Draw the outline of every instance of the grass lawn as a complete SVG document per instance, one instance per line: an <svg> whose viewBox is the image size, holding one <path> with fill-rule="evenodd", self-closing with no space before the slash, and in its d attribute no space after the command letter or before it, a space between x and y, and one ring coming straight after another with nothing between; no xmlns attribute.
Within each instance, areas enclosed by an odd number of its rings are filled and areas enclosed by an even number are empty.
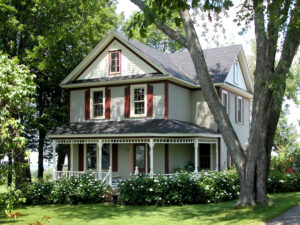
<svg viewBox="0 0 300 225"><path fill-rule="evenodd" d="M27 224L32 223L46 215L52 218L49 224L61 225L59 224L68 225L74 224L78 225L83 224L85 225L98 224L161 224L165 225L170 224L260 224L264 221L282 214L286 211L300 202L300 192L295 193L288 193L274 194L270 195L271 203L269 207L241 208L234 208L235 201L226 202L214 204L205 204L178 206L163 207L149 206L120 206L114 207L110 204L94 204L73 206L65 205L49 205L29 207L19 208L14 212L19 212L24 215L19 217L17 224ZM0 224L5 223L9 224L8 219L4 219L2 214L0 220Z"/></svg>

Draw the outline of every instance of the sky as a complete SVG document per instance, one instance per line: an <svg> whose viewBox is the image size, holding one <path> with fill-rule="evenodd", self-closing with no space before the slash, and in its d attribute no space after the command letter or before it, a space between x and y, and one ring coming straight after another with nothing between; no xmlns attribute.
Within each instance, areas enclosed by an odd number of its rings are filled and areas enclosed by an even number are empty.
<svg viewBox="0 0 300 225"><path fill-rule="evenodd" d="M240 44L243 46L246 55L252 54L251 51L251 40L255 39L253 26L249 29L247 33L243 35L239 35L241 28L237 26L233 21L233 19L237 13L237 6L239 1L233 0L234 5L235 6L231 8L228 14L231 15L227 18L224 17L223 21L223 25L225 32L225 37L221 29L215 32L212 26L208 26L209 31L206 35L206 37L201 36L203 30L202 26L203 22L207 22L206 18L204 21L200 18L197 19L198 26L196 26L196 30L200 39L200 42L203 48L213 48L218 46L214 41L212 41L215 37L219 36L219 46L224 46ZM125 19L129 19L133 12L138 11L138 7L129 0L119 0L117 8L118 13L124 12ZM300 108L295 105L292 101L286 101L290 106L290 114L288 118L290 123L297 125L297 120L300 120ZM31 154L31 168L37 169L37 163L38 155L36 151ZM300 127L299 125L297 126L298 134L300 134ZM300 98L300 91L298 91L299 100ZM300 142L300 135L298 139ZM45 164L48 165L48 163Z"/></svg>

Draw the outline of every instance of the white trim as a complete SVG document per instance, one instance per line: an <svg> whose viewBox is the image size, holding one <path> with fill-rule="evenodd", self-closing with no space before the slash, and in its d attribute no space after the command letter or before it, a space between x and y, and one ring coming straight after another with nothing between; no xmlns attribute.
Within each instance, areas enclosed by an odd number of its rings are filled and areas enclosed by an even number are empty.
<svg viewBox="0 0 300 225"><path fill-rule="evenodd" d="M128 133L126 134L85 134L69 135L71 134L63 135L48 135L49 138L54 138L52 139L59 138L87 138L91 137L95 138L112 137L130 137L128 138L135 137L217 137L221 137L221 134L215 134L195 133L168 133L164 134L158 133Z"/></svg>
<svg viewBox="0 0 300 225"><path fill-rule="evenodd" d="M229 114L229 96L228 91L222 90L221 93L221 101L223 106L224 106L224 102L222 101L224 101L223 94L225 94L227 99L226 100L226 104L225 109L226 107L227 114Z"/></svg>
<svg viewBox="0 0 300 225"><path fill-rule="evenodd" d="M136 85L131 85L130 88L130 117L146 117L147 115L147 84L138 84ZM137 88L143 88L144 90L144 114L135 114L134 95L134 90Z"/></svg>
<svg viewBox="0 0 300 225"><path fill-rule="evenodd" d="M236 101L236 110L235 108L236 112L236 123L239 124L243 124L243 112L244 114L243 109L243 104L242 106L243 102L243 98L241 96L237 96ZM241 114L241 121L238 120L238 116L239 100L241 100L241 110L240 108Z"/></svg>
<svg viewBox="0 0 300 225"><path fill-rule="evenodd" d="M74 171L74 158L73 160L74 154L74 145L72 144L70 144L70 158L69 163L70 161L70 166L69 166L71 171Z"/></svg>
<svg viewBox="0 0 300 225"><path fill-rule="evenodd" d="M238 60L239 59L236 59L233 64L233 83L238 85L239 83L238 74L239 76L238 71L238 66L239 68L238 63L239 65Z"/></svg>
<svg viewBox="0 0 300 225"><path fill-rule="evenodd" d="M253 97L254 96L250 93L244 90L237 87L234 87L234 86L227 83L219 83L215 84L216 87L220 87L228 90L234 93L242 96L248 99L252 99Z"/></svg>
<svg viewBox="0 0 300 225"><path fill-rule="evenodd" d="M105 119L105 88L91 88L90 91L90 119ZM102 91L103 95L103 115L98 117L94 117L94 98L93 93L96 92L100 92L98 91Z"/></svg>

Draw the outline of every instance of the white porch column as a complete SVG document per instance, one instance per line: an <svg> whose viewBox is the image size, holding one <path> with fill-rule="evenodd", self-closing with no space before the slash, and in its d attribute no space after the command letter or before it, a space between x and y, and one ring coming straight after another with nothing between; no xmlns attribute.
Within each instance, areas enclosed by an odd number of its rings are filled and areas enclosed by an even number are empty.
<svg viewBox="0 0 300 225"><path fill-rule="evenodd" d="M193 172L197 173L198 172L199 162L199 155L198 157L199 153L199 146L198 139L195 139L194 142L195 159L195 171Z"/></svg>
<svg viewBox="0 0 300 225"><path fill-rule="evenodd" d="M154 143L153 139L150 139L149 145L150 149L150 177L153 177L154 173L153 166L154 162L153 164L153 151L155 143Z"/></svg>
<svg viewBox="0 0 300 225"><path fill-rule="evenodd" d="M218 163L219 165L218 161L219 163L218 156L218 142L216 142L216 171L218 171L219 166Z"/></svg>
<svg viewBox="0 0 300 225"><path fill-rule="evenodd" d="M99 180L102 180L102 149L103 143L101 139L99 140L98 141L98 149L99 155L98 153L99 157L99 165L98 176Z"/></svg>
<svg viewBox="0 0 300 225"><path fill-rule="evenodd" d="M73 144L70 144L70 160L69 158L70 166L70 170L73 171L74 171L74 164L73 160L74 152L73 148L74 148Z"/></svg>
<svg viewBox="0 0 300 225"><path fill-rule="evenodd" d="M56 180L56 163L57 165L56 158L56 147L57 145L56 140L54 140L52 141L53 155L53 164L52 175L52 179L55 180Z"/></svg>

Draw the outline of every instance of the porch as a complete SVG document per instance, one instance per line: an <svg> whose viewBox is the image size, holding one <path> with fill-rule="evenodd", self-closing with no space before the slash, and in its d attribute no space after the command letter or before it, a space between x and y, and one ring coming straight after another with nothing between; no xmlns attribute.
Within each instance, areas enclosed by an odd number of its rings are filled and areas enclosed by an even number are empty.
<svg viewBox="0 0 300 225"><path fill-rule="evenodd" d="M92 139L84 138L67 138L53 139L52 145L53 147L53 173L52 175L54 180L59 179L62 177L79 176L86 173L91 173L97 179L99 179L108 184L111 185L119 180L129 178L132 174L143 173L153 176L155 174L171 175L180 169L187 169L196 173L200 170L220 170L220 138L216 135L212 137L172 137L134 138L130 137L118 138L98 138ZM70 146L68 171L56 171L56 148L58 144L67 144Z"/></svg>

